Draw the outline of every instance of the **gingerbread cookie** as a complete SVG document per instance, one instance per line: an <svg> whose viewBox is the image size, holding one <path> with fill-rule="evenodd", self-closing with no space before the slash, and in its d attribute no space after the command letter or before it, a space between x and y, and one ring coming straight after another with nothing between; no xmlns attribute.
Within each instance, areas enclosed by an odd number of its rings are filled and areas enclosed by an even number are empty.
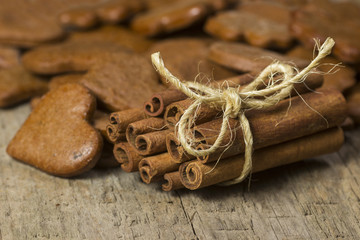
<svg viewBox="0 0 360 240"><path fill-rule="evenodd" d="M68 74L60 75L53 77L50 81L48 86L50 91L58 87L68 83L79 83L82 78L83 78L84 74L76 73L72 73L74 74Z"/></svg>
<svg viewBox="0 0 360 240"><path fill-rule="evenodd" d="M0 42L22 47L32 47L44 43L57 40L63 37L65 33L58 21L58 15L63 12L69 9L93 6L103 2L103 0L81 0L77 1L69 0L54 1L42 0L31 1L25 0L13 0L9 1L2 1L0 5Z"/></svg>
<svg viewBox="0 0 360 240"><path fill-rule="evenodd" d="M146 7L144 1L140 0L112 0L114 1L109 1L97 7L96 12L96 13L98 17L102 22L109 23L118 23L128 19L130 17L145 9Z"/></svg>
<svg viewBox="0 0 360 240"><path fill-rule="evenodd" d="M355 87L353 87L347 95L346 98L347 99L348 111L349 116L354 120L356 124L360 124L360 83L357 83Z"/></svg>
<svg viewBox="0 0 360 240"><path fill-rule="evenodd" d="M143 0L144 4L145 2L146 8L147 10L161 7L165 5L174 4L175 2L182 1L180 0Z"/></svg>
<svg viewBox="0 0 360 240"><path fill-rule="evenodd" d="M303 68L307 65L308 61L300 58L290 57L274 52L255 47L254 47L239 43L218 42L213 44L210 48L209 59L223 66L242 72L259 72L274 61L274 60L278 60L284 62L292 63L299 68Z"/></svg>
<svg viewBox="0 0 360 240"><path fill-rule="evenodd" d="M50 45L41 46L26 53L23 57L23 63L26 68L31 71L40 74L57 74L67 72L87 71L94 62L94 61L109 53L118 52L130 52L133 50L139 52L143 51L149 47L151 42L121 27L109 26L93 31L73 34L68 40L62 43Z"/></svg>
<svg viewBox="0 0 360 240"><path fill-rule="evenodd" d="M276 48L288 48L291 44L293 40L289 30L289 26L291 21L290 12L291 14L290 8L285 7L277 4L266 2L257 2L241 5L238 10L227 11L218 13L215 17L208 19L205 26L205 30L212 35L224 40L235 41L245 40L245 41L254 46L265 48L271 47Z"/></svg>
<svg viewBox="0 0 360 240"><path fill-rule="evenodd" d="M335 65L340 63L340 61L333 57L328 56L324 58L323 63L318 68L321 72L328 73L324 75L324 82L322 87L323 89L328 88L334 88L342 92L350 88L356 84L356 77L355 79L356 72L349 66L344 65L335 69L332 69ZM299 46L293 49L287 53L288 56L306 59L313 59L313 52L305 48Z"/></svg>
<svg viewBox="0 0 360 240"><path fill-rule="evenodd" d="M83 7L79 7L67 10L60 14L59 19L60 22L63 26L72 28L85 29L93 27L100 22L111 23L118 23L126 20L138 12L142 11L145 7L145 5L142 1L138 0L126 1L128 0L114 0L110 1L105 1L98 4L88 5Z"/></svg>
<svg viewBox="0 0 360 240"><path fill-rule="evenodd" d="M209 52L209 48L212 41L208 39L192 38L180 38L176 39L171 39L162 41L155 44L148 50L147 55L150 59L150 55L155 52L160 52L166 66L174 75L183 80L190 81L196 80L199 81L204 80L206 83L209 79L214 80L224 79L235 75L235 73L217 64L210 62L207 58ZM167 84L166 80L164 78L162 83Z"/></svg>
<svg viewBox="0 0 360 240"><path fill-rule="evenodd" d="M95 64L91 68L81 81L82 84L89 88L104 105L110 110L115 111L124 110L130 108L141 107L146 100L155 92L162 91L165 87L159 82L158 77L149 59L135 54L118 53L114 54L110 54L100 60Z"/></svg>
<svg viewBox="0 0 360 240"><path fill-rule="evenodd" d="M19 65L19 50L10 47L0 46L0 69L3 68L7 68Z"/></svg>
<svg viewBox="0 0 360 240"><path fill-rule="evenodd" d="M71 83L79 83L83 76L83 74L79 74L76 73L72 74L68 74L56 76L51 79L48 84L48 89L51 90L52 90L66 84ZM38 96L31 98L30 105L33 110L41 100L42 98L42 96ZM97 116L97 112L95 112L95 117Z"/></svg>
<svg viewBox="0 0 360 240"><path fill-rule="evenodd" d="M130 53L119 46L112 46L119 51L110 52L109 45L90 43L81 45L81 41L77 42L78 46L72 43L68 46L77 46L76 51L71 51L73 48L64 48L63 44L50 53L46 51L46 46L32 51L25 55L23 59L25 66L33 72L45 74L53 74L71 71L88 71L82 76L72 77L72 79L66 77L65 81L77 81L89 88L106 108L110 110L117 111L135 107L139 107L155 92L164 90L164 86L159 82L158 77L153 67L150 62L150 57L147 59L139 55ZM63 79L52 83L51 85L58 83L65 80ZM88 49L91 46L95 47Z"/></svg>
<svg viewBox="0 0 360 240"><path fill-rule="evenodd" d="M76 41L72 42L68 42L54 45L43 46L28 52L23 56L22 60L25 67L32 72L39 74L56 74L68 72L80 72L88 70L95 62L98 59L111 52L124 52L129 51L125 48L117 45L108 44L103 42L85 42Z"/></svg>
<svg viewBox="0 0 360 240"><path fill-rule="evenodd" d="M89 8L76 8L74 9L68 10L60 15L59 17L59 21L62 25L62 26L66 28L70 28L87 29L93 27L98 23L98 19L96 14L95 14L93 9Z"/></svg>
<svg viewBox="0 0 360 240"><path fill-rule="evenodd" d="M224 9L227 6L229 1L225 0L185 0L181 1L176 1L170 4L160 6L156 8L153 8L142 14L138 14L131 23L131 28L140 33L149 36L155 36L172 32L189 27L205 19L210 14L216 10Z"/></svg>
<svg viewBox="0 0 360 240"><path fill-rule="evenodd" d="M71 34L68 41L79 41L81 42L88 41L105 42L109 44L113 44L125 47L135 52L143 52L148 49L152 45L152 41L145 38L139 34L126 28L118 26L107 25L102 27L95 30L83 32L76 32Z"/></svg>
<svg viewBox="0 0 360 240"><path fill-rule="evenodd" d="M92 127L88 122L92 118L96 105L95 99L85 87L77 84L66 84L46 94L33 111L7 147L7 153L14 158L31 165L53 175L67 177L78 175L91 169L96 163L100 155L103 143L102 138L97 130Z"/></svg>
<svg viewBox="0 0 360 240"><path fill-rule="evenodd" d="M356 3L346 2L337 2L339 3L329 2L323 3L320 1L313 1L294 13L294 20L291 26L291 29L294 35L299 40L311 50L314 44L313 38L318 38L323 41L329 36L333 38L336 43L333 50L333 54L342 61L350 63L360 63L360 20L359 16L360 12L360 7Z"/></svg>
<svg viewBox="0 0 360 240"><path fill-rule="evenodd" d="M8 107L28 99L32 97L41 95L47 91L47 82L38 77L33 75L26 71L21 65L6 69L0 70L0 107Z"/></svg>

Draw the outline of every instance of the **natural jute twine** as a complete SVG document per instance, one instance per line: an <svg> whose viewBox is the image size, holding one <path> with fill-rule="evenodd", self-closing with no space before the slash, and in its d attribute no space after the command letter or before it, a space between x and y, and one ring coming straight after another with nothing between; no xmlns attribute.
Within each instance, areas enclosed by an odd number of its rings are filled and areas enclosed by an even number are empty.
<svg viewBox="0 0 360 240"><path fill-rule="evenodd" d="M289 96L294 87L294 84L303 82L309 73L318 66L323 58L330 54L335 43L332 38L328 38L318 50L318 54L307 67L300 71L288 64L275 62L266 67L253 82L240 90L240 86L236 88L217 89L195 82L182 82L170 73L170 72L165 66L159 52L155 53L151 55L152 62L155 67L161 76L165 78L174 86L190 98L195 100L191 106L185 111L178 123L177 134L180 142L185 151L194 156L206 156L216 151L221 145L229 123L229 118L239 118L242 129L245 145L245 159L243 169L239 177L225 183L225 185L230 185L238 183L242 181L251 173L252 167L253 138L249 122L245 114L245 110L250 109L261 109L270 107ZM220 132L214 144L207 149L201 150L196 149L195 140L195 136L188 131L194 125L196 110L202 104L207 104L218 109L223 109L223 118ZM263 89L257 90L257 88L263 84L268 77L270 83ZM281 81L272 79L276 75L283 75Z"/></svg>

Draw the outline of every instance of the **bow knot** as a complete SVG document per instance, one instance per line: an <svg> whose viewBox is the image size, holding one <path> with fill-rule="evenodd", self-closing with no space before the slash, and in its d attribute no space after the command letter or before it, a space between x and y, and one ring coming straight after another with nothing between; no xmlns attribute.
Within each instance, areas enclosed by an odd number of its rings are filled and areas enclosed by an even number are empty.
<svg viewBox="0 0 360 240"><path fill-rule="evenodd" d="M236 88L228 88L222 92L222 97L224 100L225 104L224 115L226 115L232 118L237 118L242 108L242 100Z"/></svg>

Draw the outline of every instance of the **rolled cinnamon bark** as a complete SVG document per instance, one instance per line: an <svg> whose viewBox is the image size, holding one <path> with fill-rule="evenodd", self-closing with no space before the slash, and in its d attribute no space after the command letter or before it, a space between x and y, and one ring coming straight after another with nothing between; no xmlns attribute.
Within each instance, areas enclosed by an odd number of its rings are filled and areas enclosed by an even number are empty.
<svg viewBox="0 0 360 240"><path fill-rule="evenodd" d="M148 184L152 182L161 180L163 175L166 173L171 172L178 170L178 169L180 165L181 164L175 163L171 160L171 156L167 153L163 153L161 154L152 156L144 158L140 161L139 166L139 170L141 178L144 182Z"/></svg>
<svg viewBox="0 0 360 240"><path fill-rule="evenodd" d="M166 109L165 111L164 118L166 124L169 129L174 129L175 126L180 119L184 112L193 102L193 100L188 98L184 100L170 104ZM216 109L212 108L208 105L202 104L199 109L197 113L197 116L195 124L199 124L210 121L211 120L218 115L220 116L222 114Z"/></svg>
<svg viewBox="0 0 360 240"><path fill-rule="evenodd" d="M168 89L168 90L154 94L149 101L144 104L144 110L146 114L152 117L162 116L165 111L167 106L175 102L187 99L186 95L178 90L174 89ZM241 75L222 80L212 81L208 85L220 88L233 87L250 83L254 79L252 74L243 74Z"/></svg>
<svg viewBox="0 0 360 240"><path fill-rule="evenodd" d="M147 156L152 155L157 153L161 153L166 151L166 135L170 133L172 131L168 130L163 130L161 131L156 131L140 135L136 137L135 142L135 146L138 153L143 156Z"/></svg>
<svg viewBox="0 0 360 240"><path fill-rule="evenodd" d="M186 99L181 101L170 104L166 109L164 115L164 119L167 126L171 129L175 128L174 127L180 119L184 112L194 101L190 99ZM323 76L316 74L310 74L304 81L300 83L294 84L294 89L291 94L291 96L298 96L296 95L309 92L321 86L323 82ZM252 81L253 79L250 74L246 74L235 77L228 80L216 81L211 85L219 85L216 87L221 87L223 88L228 87L243 86L240 89L244 87ZM217 115L221 116L221 112L206 105L202 104L199 109L197 113L197 118L195 124L207 122L214 119ZM265 87L266 83L264 85L258 87L261 88Z"/></svg>
<svg viewBox="0 0 360 240"><path fill-rule="evenodd" d="M146 118L148 119L143 119L129 124L126 130L126 138L129 144L135 148L136 148L135 141L137 137L137 136L148 133L156 131L158 131L166 129L165 123L163 119L161 118Z"/></svg>
<svg viewBox="0 0 360 240"><path fill-rule="evenodd" d="M190 160L195 159L195 157L189 154L187 154L182 146L174 132L172 132L166 136L166 144L167 152L170 154L172 161L176 163L180 163L185 162Z"/></svg>
<svg viewBox="0 0 360 240"><path fill-rule="evenodd" d="M324 154L330 153L339 150L342 145L344 140L343 131L339 128L334 128L318 133L276 145L271 146L255 151L252 157L253 161L253 173L283 165L288 164L304 159L313 157ZM244 162L244 158L242 155L220 160L214 168L215 163L203 164L196 160L182 164L179 169L181 181L186 188L193 190L212 185L233 179L237 177L241 174Z"/></svg>
<svg viewBox="0 0 360 240"><path fill-rule="evenodd" d="M172 103L186 99L187 97L186 95L178 90L171 89L165 91L154 94L149 101L144 104L144 110L146 114L152 117L162 116L167 106Z"/></svg>
<svg viewBox="0 0 360 240"><path fill-rule="evenodd" d="M244 74L227 79L215 81L210 84L210 86L218 87L223 89L229 87L236 87L240 86L240 89L244 87L253 81L258 74L259 73L246 73L248 74ZM291 94L293 97L299 93L306 93L321 87L323 85L324 79L322 75L318 74L309 74L305 80L303 82L294 84L295 91L294 89ZM263 83L264 84L259 86L259 89L265 88L268 83L268 80ZM276 80L277 76L274 76L274 80ZM282 76L278 76L279 79ZM269 80L271 79L266 79Z"/></svg>
<svg viewBox="0 0 360 240"><path fill-rule="evenodd" d="M275 106L271 108L263 110L254 110L248 111L246 115L249 121L253 137L253 148L257 149L287 141L308 135L336 126L340 126L346 117L346 103L344 98L340 92L336 90L325 90L319 93L310 93L302 95L302 97L295 97L288 99L282 101ZM197 157L203 163L219 160L219 157L224 158L237 155L244 152L245 146L242 130L237 119L230 119L229 124L229 128L222 142L224 146L219 148L216 152L204 157ZM221 118L195 127L195 134L200 142L197 148L204 149L211 145L213 145L219 133L222 119Z"/></svg>
<svg viewBox="0 0 360 240"><path fill-rule="evenodd" d="M136 152L135 150L129 143L125 142L119 142L114 145L113 152L113 154L116 160L121 164L121 168L126 172L131 172L138 171L138 167L139 163L143 157Z"/></svg>
<svg viewBox="0 0 360 240"><path fill-rule="evenodd" d="M180 175L179 171L177 171L173 172L164 174L164 177L165 183L162 184L162 187L163 191L170 191L179 189L184 188L184 186L181 181L180 179Z"/></svg>
<svg viewBox="0 0 360 240"><path fill-rule="evenodd" d="M144 113L142 109L134 108L135 109L130 109L122 111L117 112L113 112L110 116L110 120L109 123L106 128L107 133L109 140L113 143L126 140L126 136L125 133L126 129L130 123L138 121L147 117L145 113Z"/></svg>

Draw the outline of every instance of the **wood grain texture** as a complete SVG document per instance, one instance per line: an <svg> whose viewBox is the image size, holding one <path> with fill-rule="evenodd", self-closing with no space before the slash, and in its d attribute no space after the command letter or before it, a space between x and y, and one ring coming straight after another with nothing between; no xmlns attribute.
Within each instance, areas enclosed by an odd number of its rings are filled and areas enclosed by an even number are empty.
<svg viewBox="0 0 360 240"><path fill-rule="evenodd" d="M243 184L227 187L211 187L195 191L180 190L168 193L161 191L159 185L147 185L142 183L137 173L125 173L119 168L108 170L96 169L78 178L67 179L50 176L31 167L11 159L5 152L7 144L30 112L29 104L25 104L12 109L0 110L0 240L15 239L172 239L335 239L360 239L360 128L346 133L346 145L337 153L270 170L262 173L253 175L250 190Z"/></svg>

